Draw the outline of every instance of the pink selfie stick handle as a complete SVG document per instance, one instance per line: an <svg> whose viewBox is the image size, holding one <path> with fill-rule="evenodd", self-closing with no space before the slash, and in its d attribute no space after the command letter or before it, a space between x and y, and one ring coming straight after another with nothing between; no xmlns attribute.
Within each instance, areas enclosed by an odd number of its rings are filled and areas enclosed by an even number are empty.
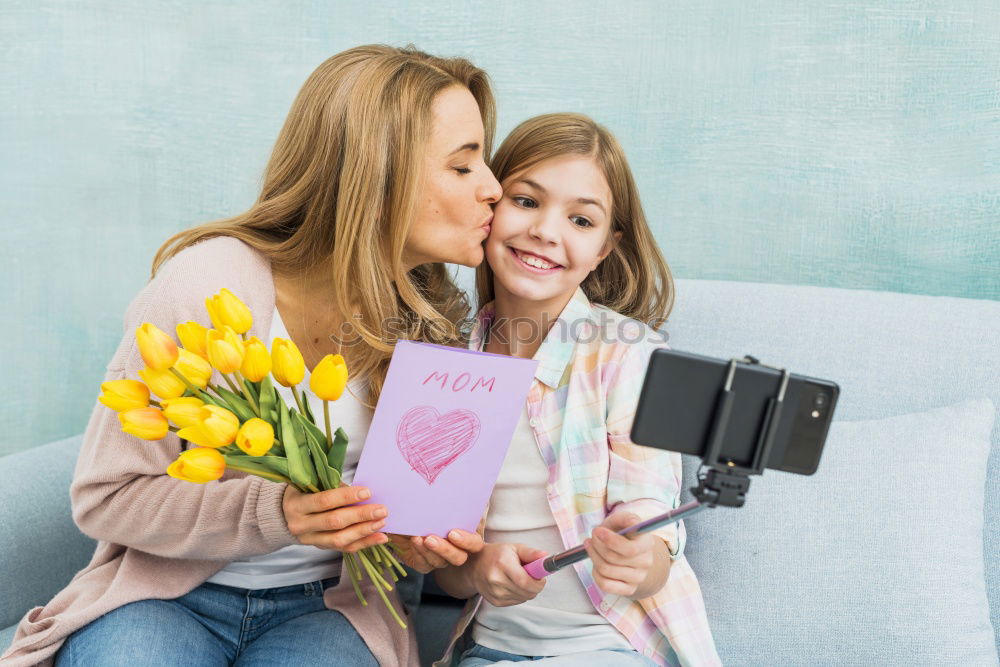
<svg viewBox="0 0 1000 667"><path fill-rule="evenodd" d="M585 547L581 544L569 550L551 556L547 556L524 565L525 570L536 580L541 579L559 570L564 567L583 560L588 557ZM707 507L698 501L692 501L665 513L615 532L627 537L646 532L667 524L675 522L699 512Z"/></svg>
<svg viewBox="0 0 1000 667"><path fill-rule="evenodd" d="M550 557L546 556L524 565L524 568L533 579L539 580L544 578L551 573L545 566L545 561Z"/></svg>

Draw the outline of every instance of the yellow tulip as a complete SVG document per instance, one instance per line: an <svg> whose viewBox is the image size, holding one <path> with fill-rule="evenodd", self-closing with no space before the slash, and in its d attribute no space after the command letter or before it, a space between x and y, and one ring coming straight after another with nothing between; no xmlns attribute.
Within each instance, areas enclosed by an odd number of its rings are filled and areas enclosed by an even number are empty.
<svg viewBox="0 0 1000 667"><path fill-rule="evenodd" d="M211 366L206 360L194 353L182 347L179 351L179 357L175 367L182 374L194 385L201 389L206 387L212 375L213 371Z"/></svg>
<svg viewBox="0 0 1000 667"><path fill-rule="evenodd" d="M207 297L205 303L206 309L209 315L213 328L221 330L226 325L223 321L216 305L215 297Z"/></svg>
<svg viewBox="0 0 1000 667"><path fill-rule="evenodd" d="M103 404L115 411L120 412L149 406L150 396L149 388L144 384L136 380L125 379L105 382L101 384L102 394L98 400Z"/></svg>
<svg viewBox="0 0 1000 667"><path fill-rule="evenodd" d="M270 423L262 419L252 418L243 424L236 436L236 445L249 456L263 456L270 450L274 442L274 430Z"/></svg>
<svg viewBox="0 0 1000 667"><path fill-rule="evenodd" d="M227 289L223 288L220 293L206 299L206 306L214 327L221 330L225 326L229 326L238 334L244 333L250 329L253 321L251 312L247 306Z"/></svg>
<svg viewBox="0 0 1000 667"><path fill-rule="evenodd" d="M224 457L215 449L199 447L182 452L177 460L170 464L167 470L167 474L180 480L197 483L204 483L219 479L224 473L226 465Z"/></svg>
<svg viewBox="0 0 1000 667"><path fill-rule="evenodd" d="M186 385L169 370L155 370L151 368L146 368L139 371L139 375L153 393L163 399L175 398L183 395L186 389Z"/></svg>
<svg viewBox="0 0 1000 667"><path fill-rule="evenodd" d="M314 369L310 378L310 387L313 393L319 398L326 401L335 401L342 395L348 379L348 372L346 364L342 356L330 354L324 357Z"/></svg>
<svg viewBox="0 0 1000 667"><path fill-rule="evenodd" d="M184 348L207 360L206 336L208 329L199 323L194 321L190 321L177 325L176 330L179 339Z"/></svg>
<svg viewBox="0 0 1000 667"><path fill-rule="evenodd" d="M291 387L300 383L304 377L305 369L304 359L294 342L289 339L275 338L272 344L272 373L277 381L284 386Z"/></svg>
<svg viewBox="0 0 1000 667"><path fill-rule="evenodd" d="M203 401L196 397L179 397L162 401L161 405L164 415L178 426L182 428L197 425L200 419L200 410L204 405Z"/></svg>
<svg viewBox="0 0 1000 667"><path fill-rule="evenodd" d="M228 410L214 405L206 404L201 409L196 423L190 426L182 428L177 432L178 437L182 438L201 446L215 448L227 446L233 442L239 429L240 424L237 416Z"/></svg>
<svg viewBox="0 0 1000 667"><path fill-rule="evenodd" d="M160 410L154 407L144 407L125 411L118 414L124 432L146 440L158 440L163 438L168 434L169 424L166 418Z"/></svg>
<svg viewBox="0 0 1000 667"><path fill-rule="evenodd" d="M178 349L176 343L165 333L154 325L148 322L142 324L136 332L136 337L141 356L148 367L157 370L166 370L174 365L178 357Z"/></svg>
<svg viewBox="0 0 1000 667"><path fill-rule="evenodd" d="M245 378L253 382L260 382L271 370L271 357L265 345L255 336L244 342L244 347L245 353L240 371Z"/></svg>
<svg viewBox="0 0 1000 667"><path fill-rule="evenodd" d="M232 328L226 326L221 330L212 329L207 332L207 342L208 360L214 368L225 374L232 373L241 367L244 353L244 346Z"/></svg>

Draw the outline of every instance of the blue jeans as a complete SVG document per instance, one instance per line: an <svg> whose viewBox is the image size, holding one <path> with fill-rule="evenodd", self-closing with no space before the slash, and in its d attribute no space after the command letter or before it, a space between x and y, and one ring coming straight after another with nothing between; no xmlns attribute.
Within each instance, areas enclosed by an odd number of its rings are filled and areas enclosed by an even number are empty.
<svg viewBox="0 0 1000 667"><path fill-rule="evenodd" d="M633 665L656 666L655 662L635 651L624 649L611 649L582 652L550 657L542 656L523 656L485 647L477 643L461 655L459 667L478 667L507 661L511 662L534 661L547 667L615 667Z"/></svg>
<svg viewBox="0 0 1000 667"><path fill-rule="evenodd" d="M253 590L206 583L175 600L144 600L125 605L95 620L69 637L56 655L56 665L159 666L193 665L208 666L293 664L298 666L343 664L379 666L355 630L341 613L324 607L323 590L337 583L338 577L321 581L270 589Z"/></svg>

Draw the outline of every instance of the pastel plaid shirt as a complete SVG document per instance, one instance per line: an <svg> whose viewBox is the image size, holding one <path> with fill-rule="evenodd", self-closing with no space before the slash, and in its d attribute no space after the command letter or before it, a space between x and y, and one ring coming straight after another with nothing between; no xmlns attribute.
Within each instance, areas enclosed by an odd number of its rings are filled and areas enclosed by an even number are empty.
<svg viewBox="0 0 1000 667"><path fill-rule="evenodd" d="M604 307L591 304L580 287L547 334L534 358L540 362L527 399L529 424L550 474L546 496L566 549L581 543L613 510L626 509L644 520L679 506L682 468L680 454L634 445L629 436L650 353L658 347L667 347L663 336L647 326ZM657 594L639 601L603 592L594 584L590 559L572 565L596 609L623 634L636 650L661 665L720 665L708 623L698 580L683 554L685 531L681 523L653 531L667 542L673 561L667 583ZM452 635L448 653L435 665L447 665L459 653L458 640L468 641L466 630L480 605L480 595L470 599ZM479 350L495 315L492 302L479 311L468 345Z"/></svg>

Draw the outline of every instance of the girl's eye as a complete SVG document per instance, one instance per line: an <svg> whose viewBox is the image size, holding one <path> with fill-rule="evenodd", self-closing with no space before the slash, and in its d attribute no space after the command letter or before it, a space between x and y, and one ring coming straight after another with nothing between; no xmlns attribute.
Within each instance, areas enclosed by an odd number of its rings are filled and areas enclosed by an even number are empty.
<svg viewBox="0 0 1000 667"><path fill-rule="evenodd" d="M514 196L510 198L518 205L527 208L533 208L537 205L531 198L524 196Z"/></svg>
<svg viewBox="0 0 1000 667"><path fill-rule="evenodd" d="M588 228L593 226L593 223L586 218L581 216L575 216L570 219L577 225L582 228Z"/></svg>
<svg viewBox="0 0 1000 667"><path fill-rule="evenodd" d="M453 169L460 174L465 175L471 173L471 169L462 167L457 167Z"/></svg>

